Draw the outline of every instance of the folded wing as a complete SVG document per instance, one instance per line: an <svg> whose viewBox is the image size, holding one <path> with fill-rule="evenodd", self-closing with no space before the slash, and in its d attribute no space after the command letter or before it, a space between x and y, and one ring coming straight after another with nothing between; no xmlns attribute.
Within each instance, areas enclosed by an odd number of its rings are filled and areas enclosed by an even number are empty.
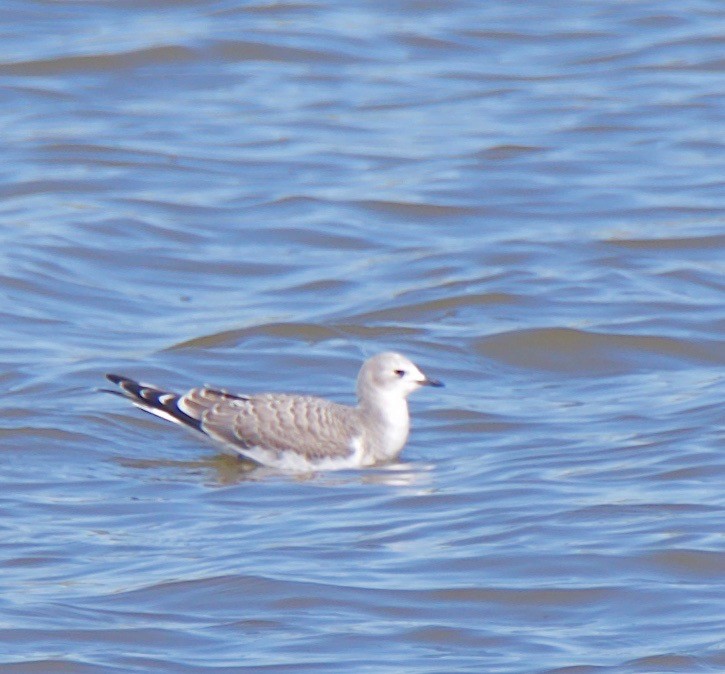
<svg viewBox="0 0 725 674"><path fill-rule="evenodd" d="M256 461L270 465L297 458L302 462L313 464L322 460L343 460L352 455L360 432L356 410L315 397L278 394L268 394L249 396L232 396L228 394L219 398L201 414L201 427L206 434L235 451ZM205 404L210 395L209 389L190 391L179 404L192 415L198 414L194 405Z"/></svg>

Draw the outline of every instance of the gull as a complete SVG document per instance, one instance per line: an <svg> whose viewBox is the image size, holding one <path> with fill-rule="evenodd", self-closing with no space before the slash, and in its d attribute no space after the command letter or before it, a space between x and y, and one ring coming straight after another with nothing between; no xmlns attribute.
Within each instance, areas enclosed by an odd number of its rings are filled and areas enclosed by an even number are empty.
<svg viewBox="0 0 725 674"><path fill-rule="evenodd" d="M357 379L357 407L340 404L319 397L280 393L238 394L206 385L179 395L120 375L107 374L106 378L120 388L107 391L124 397L140 409L185 427L252 462L284 471L307 472L361 468L392 461L400 454L408 438L410 426L407 396L422 386L441 387L443 382L428 377L411 361L400 353L384 352L370 358L363 363Z"/></svg>

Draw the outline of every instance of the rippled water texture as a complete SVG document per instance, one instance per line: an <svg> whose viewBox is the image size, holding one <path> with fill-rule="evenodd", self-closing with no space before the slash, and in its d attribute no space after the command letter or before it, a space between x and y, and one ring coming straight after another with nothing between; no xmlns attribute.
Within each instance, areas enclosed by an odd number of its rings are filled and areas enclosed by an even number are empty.
<svg viewBox="0 0 725 674"><path fill-rule="evenodd" d="M134 2L8 1L0 11L0 124L3 132L0 197L0 669L3 674L180 674L254 672L593 674L725 672L724 434L725 364L725 184L725 6L718 0L598 2ZM206 381L241 391L292 390L353 401L353 379L363 357L384 349L402 350L448 387L420 392L411 400L415 427L400 464L382 469L297 477L250 469L176 429L96 390L112 370L178 389Z"/></svg>

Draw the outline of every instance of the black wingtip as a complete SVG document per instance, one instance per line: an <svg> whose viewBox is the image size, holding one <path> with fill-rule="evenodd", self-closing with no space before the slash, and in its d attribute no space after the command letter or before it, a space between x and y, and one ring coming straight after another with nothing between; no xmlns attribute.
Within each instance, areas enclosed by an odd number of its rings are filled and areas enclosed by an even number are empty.
<svg viewBox="0 0 725 674"><path fill-rule="evenodd" d="M148 385L141 383L127 377L106 372L105 378L118 386L119 390L103 389L99 390L117 395L130 400L134 405L147 412L184 425L203 433L201 426L201 420L191 416L178 407L180 395Z"/></svg>
<svg viewBox="0 0 725 674"><path fill-rule="evenodd" d="M117 374L106 373L104 378L122 388L122 383L128 379ZM116 389L100 388L96 388L96 392L108 393L119 396L124 397L128 397L125 391Z"/></svg>
<svg viewBox="0 0 725 674"><path fill-rule="evenodd" d="M146 387L146 385L139 383L128 377L106 372L105 378L112 383L118 386L120 390L113 390L105 389L103 390L133 399L136 398L143 398L143 392ZM157 391L160 395L163 391ZM153 387L148 388L153 389Z"/></svg>

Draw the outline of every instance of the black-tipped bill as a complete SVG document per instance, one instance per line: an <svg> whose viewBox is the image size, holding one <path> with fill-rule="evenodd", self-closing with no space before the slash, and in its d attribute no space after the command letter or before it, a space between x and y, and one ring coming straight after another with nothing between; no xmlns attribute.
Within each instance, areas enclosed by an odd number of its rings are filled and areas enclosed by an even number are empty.
<svg viewBox="0 0 725 674"><path fill-rule="evenodd" d="M444 383L442 381L426 377L419 383L422 385L436 387L444 387Z"/></svg>

